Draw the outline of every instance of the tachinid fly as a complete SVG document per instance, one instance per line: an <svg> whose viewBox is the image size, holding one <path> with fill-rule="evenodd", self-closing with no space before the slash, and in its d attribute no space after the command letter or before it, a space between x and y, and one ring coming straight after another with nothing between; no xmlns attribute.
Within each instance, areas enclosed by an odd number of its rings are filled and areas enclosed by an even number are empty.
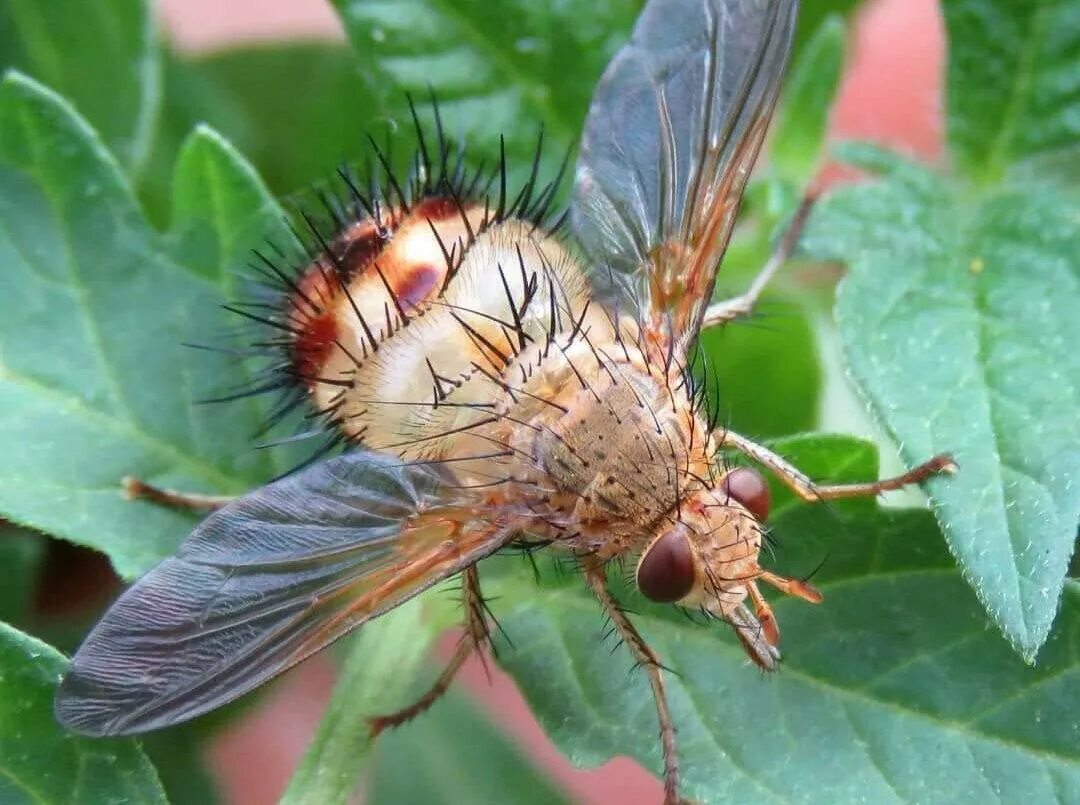
<svg viewBox="0 0 1080 805"><path fill-rule="evenodd" d="M605 586L606 562L634 561L638 588L649 599L698 609L730 624L755 664L772 670L780 659L778 627L758 586L762 582L813 602L821 597L808 583L776 576L758 565L769 491L757 471L724 465L720 450L737 450L774 473L807 502L878 493L953 467L947 456L938 457L896 479L848 486L819 486L767 449L711 421L688 374L691 351L700 329L748 315L764 285L790 252L811 206L805 201L773 257L744 295L710 305L716 273L777 96L796 24L797 0L648 0L631 37L605 71L592 100L577 162L568 228L551 212L557 185L540 186L536 166L522 187L509 188L504 161L492 172L469 173L437 124L427 135L419 125L416 161L408 179L396 180L382 151L370 184L342 170L343 197L325 200L332 231L309 219L312 256L294 271L260 254L261 272L276 290L270 299L234 308L266 328L261 343L274 357L269 386L292 389L279 408L309 405L349 449L231 501L207 517L176 552L121 596L79 649L57 695L56 715L71 730L93 735L135 733L171 725L221 706L443 579L462 575L467 638L431 691L409 707L374 720L375 730L405 721L433 704L467 656L489 639L477 561L509 545L545 546L574 555L588 586L651 681L660 720L667 802L678 801L678 762L660 662ZM132 481L131 490L171 503L210 503Z"/></svg>

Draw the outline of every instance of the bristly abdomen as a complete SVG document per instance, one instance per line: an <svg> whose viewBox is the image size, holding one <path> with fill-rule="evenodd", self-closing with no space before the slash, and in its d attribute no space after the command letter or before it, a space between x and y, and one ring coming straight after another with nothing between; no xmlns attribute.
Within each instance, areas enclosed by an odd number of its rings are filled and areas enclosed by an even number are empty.
<svg viewBox="0 0 1080 805"><path fill-rule="evenodd" d="M435 196L423 200L407 212L402 208L392 210L380 223L368 218L351 224L321 250L298 278L296 290L286 295L286 320L293 332L289 358L294 375L311 392L334 362L335 352L358 365L413 317L422 314L429 302L441 293L456 266L455 254L464 251L470 239L469 228L485 226L482 209L474 205L460 208L448 198ZM440 244L452 244L453 252L444 252ZM354 343L360 351L349 348Z"/></svg>
<svg viewBox="0 0 1080 805"><path fill-rule="evenodd" d="M344 396L356 387L360 369L447 294L467 254L482 235L503 223L517 219L542 240L559 225L548 216L563 170L549 183L539 184L541 136L530 175L519 189L508 191L505 152L494 169L467 170L465 151L450 144L435 106L435 138L430 138L413 110L416 148L407 174L395 174L388 152L371 140L371 159L363 180L352 169L340 168L332 188L312 192L316 204L296 205L290 224L304 255L294 259L273 244L255 255L256 288L251 298L228 307L254 322L258 335L251 342L256 353L267 357L266 374L254 381L250 393L277 392L281 397L266 428L298 407L306 407L332 433L359 442L366 427L350 426L348 418L356 419L356 405L343 417ZM491 282L499 282L495 266L491 267Z"/></svg>

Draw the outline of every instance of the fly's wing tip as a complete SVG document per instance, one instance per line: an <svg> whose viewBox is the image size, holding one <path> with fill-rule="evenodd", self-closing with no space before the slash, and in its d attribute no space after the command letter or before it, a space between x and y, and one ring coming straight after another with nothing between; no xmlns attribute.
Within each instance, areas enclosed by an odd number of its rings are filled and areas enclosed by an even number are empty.
<svg viewBox="0 0 1080 805"><path fill-rule="evenodd" d="M116 722L116 716L103 706L100 698L89 695L87 680L81 676L78 669L73 665L62 679L54 697L53 710L55 719L66 731L86 737L109 737L125 734L123 729Z"/></svg>
<svg viewBox="0 0 1080 805"><path fill-rule="evenodd" d="M133 680L118 668L113 668L111 673L98 662L99 654L90 643L76 652L54 695L53 710L56 721L68 732L82 736L97 738L126 736L145 732L168 724L155 722L153 714L141 715L139 706L146 698L146 690L133 689Z"/></svg>

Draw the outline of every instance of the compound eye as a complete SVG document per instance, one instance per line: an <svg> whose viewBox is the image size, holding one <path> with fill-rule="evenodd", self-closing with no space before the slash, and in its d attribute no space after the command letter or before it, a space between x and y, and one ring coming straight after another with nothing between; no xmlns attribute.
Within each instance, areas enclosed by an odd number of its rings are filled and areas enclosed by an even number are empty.
<svg viewBox="0 0 1080 805"><path fill-rule="evenodd" d="M768 484L760 473L749 467L740 467L732 470L724 478L721 483L721 490L746 508L758 520L763 522L767 519L771 505L771 494Z"/></svg>
<svg viewBox="0 0 1080 805"><path fill-rule="evenodd" d="M679 530L673 530L662 535L646 550L639 563L637 570L637 585L643 595L654 602L669 603L682 599L693 589L695 581L694 560L689 543L684 533Z"/></svg>

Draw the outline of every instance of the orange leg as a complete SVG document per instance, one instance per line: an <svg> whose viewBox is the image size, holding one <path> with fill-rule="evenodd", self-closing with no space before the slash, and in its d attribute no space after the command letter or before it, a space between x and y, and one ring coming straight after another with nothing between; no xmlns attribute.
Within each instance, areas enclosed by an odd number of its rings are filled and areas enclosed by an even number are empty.
<svg viewBox="0 0 1080 805"><path fill-rule="evenodd" d="M779 627L771 606L761 593L755 581L746 583L750 599L754 606L754 614L760 626L762 635L769 646L779 646ZM784 593L812 603L820 603L823 599L822 593L805 581L782 577L767 571L760 571L756 579L769 584Z"/></svg>
<svg viewBox="0 0 1080 805"><path fill-rule="evenodd" d="M755 609L755 615L760 624L764 638L768 644L775 647L779 645L779 628L773 610L753 581L746 584L750 597Z"/></svg>
<svg viewBox="0 0 1080 805"><path fill-rule="evenodd" d="M752 312L759 298L772 278L791 256L804 229L817 197L808 193L802 200L773 254L769 258L746 292L738 296L709 305L705 312L702 328L714 326L747 316Z"/></svg>
<svg viewBox="0 0 1080 805"><path fill-rule="evenodd" d="M465 608L465 633L453 656L430 689L413 703L392 713L370 718L371 736L375 737L385 729L398 726L411 720L431 707L449 688L455 676L466 660L486 642L489 636L477 570L475 564L463 571L463 601Z"/></svg>
<svg viewBox="0 0 1080 805"><path fill-rule="evenodd" d="M762 571L758 578L786 594L800 598L811 603L820 603L823 599L822 593L806 581L782 577L767 571Z"/></svg>
<svg viewBox="0 0 1080 805"><path fill-rule="evenodd" d="M607 588L606 576L601 564L584 564L586 582L623 640L637 661L649 676L659 721L664 767L665 805L682 805L687 802L678 795L679 779L679 764L676 742L676 731L668 705L660 660L612 597Z"/></svg>
<svg viewBox="0 0 1080 805"><path fill-rule="evenodd" d="M159 487L149 484L131 476L125 476L121 482L122 488L127 499L132 500L144 498L160 504L178 508L185 508L193 510L218 510L237 498L233 496L216 496L184 493Z"/></svg>
<svg viewBox="0 0 1080 805"><path fill-rule="evenodd" d="M805 501L810 502L856 497L873 496L885 491L897 490L911 484L917 484L939 473L953 473L957 471L957 465L949 454L941 454L899 476L872 482L834 485L817 485L793 465L775 453L745 437L731 431L724 431L718 435L720 445L731 447L743 453L768 468L796 494Z"/></svg>

